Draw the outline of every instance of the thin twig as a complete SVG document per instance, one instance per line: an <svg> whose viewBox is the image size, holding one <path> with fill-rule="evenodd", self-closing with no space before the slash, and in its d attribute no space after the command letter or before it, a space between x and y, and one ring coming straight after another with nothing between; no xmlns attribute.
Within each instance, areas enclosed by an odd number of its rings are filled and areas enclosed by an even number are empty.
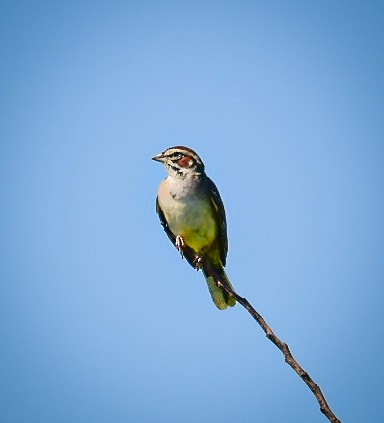
<svg viewBox="0 0 384 423"><path fill-rule="evenodd" d="M320 388L313 380L310 376L300 365L292 355L287 344L283 342L278 338L264 319L252 306L247 299L240 296L233 290L219 281L217 281L217 286L235 298L237 302L243 306L259 324L265 333L267 338L276 345L276 346L283 354L285 358L285 362L287 362L306 384L315 396L319 404L321 412L327 417L330 422L335 423L342 423L335 415L328 404Z"/></svg>
<svg viewBox="0 0 384 423"><path fill-rule="evenodd" d="M246 298L244 298L237 294L234 290L223 284L218 276L208 263L204 263L203 266L208 273L213 275L217 286L235 298L238 303L242 305L257 322L265 333L267 338L283 353L285 360L298 375L306 384L313 393L319 404L321 412L326 416L331 423L342 423L335 415L328 404L320 388L313 380L310 376L301 366L292 355L287 344L283 342L278 338L264 319L253 307ZM195 263L196 254L189 246L184 246L182 250L182 255L191 265L191 266L196 268ZM163 223L163 228L175 246L176 238L165 223Z"/></svg>

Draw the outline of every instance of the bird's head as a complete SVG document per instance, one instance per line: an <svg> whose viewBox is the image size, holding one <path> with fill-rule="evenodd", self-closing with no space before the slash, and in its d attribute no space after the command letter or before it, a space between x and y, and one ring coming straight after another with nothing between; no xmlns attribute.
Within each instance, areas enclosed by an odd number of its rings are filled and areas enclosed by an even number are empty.
<svg viewBox="0 0 384 423"><path fill-rule="evenodd" d="M185 177L189 175L198 175L204 173L204 165L201 159L196 152L191 149L187 147L181 146L175 146L168 149L152 158L153 160L161 162L164 164L170 176L174 176Z"/></svg>

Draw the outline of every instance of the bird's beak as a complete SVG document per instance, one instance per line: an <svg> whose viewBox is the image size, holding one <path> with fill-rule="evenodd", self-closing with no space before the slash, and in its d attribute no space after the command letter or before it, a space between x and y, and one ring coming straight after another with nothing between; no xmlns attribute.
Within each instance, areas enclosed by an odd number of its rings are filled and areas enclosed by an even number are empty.
<svg viewBox="0 0 384 423"><path fill-rule="evenodd" d="M163 162L164 163L166 159L165 156L164 157L162 153L159 154L155 155L157 156L152 157L152 160L160 162Z"/></svg>

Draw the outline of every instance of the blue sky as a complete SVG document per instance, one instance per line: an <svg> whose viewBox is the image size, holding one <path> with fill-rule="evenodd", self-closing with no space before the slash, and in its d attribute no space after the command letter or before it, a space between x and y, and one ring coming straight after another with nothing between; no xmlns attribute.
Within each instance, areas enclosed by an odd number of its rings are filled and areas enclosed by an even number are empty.
<svg viewBox="0 0 384 423"><path fill-rule="evenodd" d="M384 148L383 143L383 6L377 2L133 1L95 2L3 1L0 7L1 89L0 141L1 251L0 281L1 389L0 420L6 422L252 422L326 422L309 390L285 363L281 355L241 307L221 312L213 306L202 276L183 262L162 231L154 209L157 188L166 171L149 158L172 145L186 145L195 149L206 163L207 172L218 186L226 205L230 247L226 270L239 294L249 299L323 390L335 413L345 422L383 421L382 388L384 238L383 215Z"/></svg>

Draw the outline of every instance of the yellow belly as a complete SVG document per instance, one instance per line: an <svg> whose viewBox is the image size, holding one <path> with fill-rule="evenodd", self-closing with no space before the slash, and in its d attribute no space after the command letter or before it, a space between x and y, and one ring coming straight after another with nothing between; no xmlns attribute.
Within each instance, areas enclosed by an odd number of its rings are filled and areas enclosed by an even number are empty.
<svg viewBox="0 0 384 423"><path fill-rule="evenodd" d="M192 203L188 202L173 201L165 205L161 205L163 211L166 219L171 230L176 236L181 236L186 245L192 248L196 253L201 254L213 244L217 235L217 225L209 202L200 200Z"/></svg>
<svg viewBox="0 0 384 423"><path fill-rule="evenodd" d="M216 225L213 219L209 216L205 216L202 221L200 225L196 226L188 224L180 226L178 232L183 239L186 244L199 254L203 254L206 249L210 247L213 243L216 237Z"/></svg>

